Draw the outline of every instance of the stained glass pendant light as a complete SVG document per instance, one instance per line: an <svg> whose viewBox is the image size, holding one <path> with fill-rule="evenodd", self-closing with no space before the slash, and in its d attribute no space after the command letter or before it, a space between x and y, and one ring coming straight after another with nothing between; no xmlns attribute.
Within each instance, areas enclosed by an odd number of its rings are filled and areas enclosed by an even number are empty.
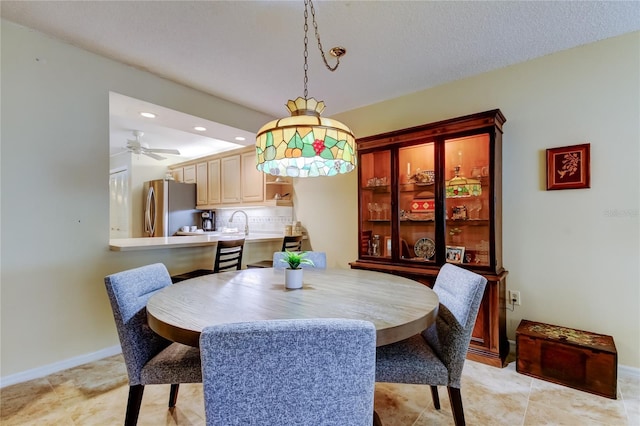
<svg viewBox="0 0 640 426"><path fill-rule="evenodd" d="M328 64L320 42L312 0L305 0L304 23L304 97L298 97L295 101L289 100L286 105L292 116L272 121L264 125L257 133L256 142L257 169L265 173L277 176L307 177L326 176L333 176L354 170L356 165L355 138L351 130L341 122L320 116L325 107L324 102L308 97L307 56L308 8L311 11L315 33L324 63L330 71L336 71L341 57L346 53L346 49L339 47L332 48L329 53L338 60L333 68Z"/></svg>

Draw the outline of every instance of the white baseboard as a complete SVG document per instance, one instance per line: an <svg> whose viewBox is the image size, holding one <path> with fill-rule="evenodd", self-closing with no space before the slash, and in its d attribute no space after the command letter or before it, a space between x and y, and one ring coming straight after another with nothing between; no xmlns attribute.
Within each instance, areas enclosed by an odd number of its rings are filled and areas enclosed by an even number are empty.
<svg viewBox="0 0 640 426"><path fill-rule="evenodd" d="M27 381L39 378L67 369L75 367L121 353L121 345L116 345L91 353L82 355L58 362L44 366L0 378L0 388Z"/></svg>
<svg viewBox="0 0 640 426"><path fill-rule="evenodd" d="M626 376L631 376L636 378L640 378L640 368L637 368L618 364L618 374L620 375L621 373L625 375Z"/></svg>
<svg viewBox="0 0 640 426"><path fill-rule="evenodd" d="M618 375L623 374L626 376L636 377L640 378L640 368L623 365L618 364ZM516 351L516 342L512 340L508 340L510 347L510 352L515 355Z"/></svg>

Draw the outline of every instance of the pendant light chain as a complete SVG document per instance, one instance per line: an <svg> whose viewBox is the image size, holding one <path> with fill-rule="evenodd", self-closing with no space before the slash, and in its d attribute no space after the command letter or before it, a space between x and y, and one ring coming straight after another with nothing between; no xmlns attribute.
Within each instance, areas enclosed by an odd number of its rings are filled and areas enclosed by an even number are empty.
<svg viewBox="0 0 640 426"><path fill-rule="evenodd" d="M308 69L308 35L307 37L308 29L308 0L305 0L304 21L304 98L307 99L308 97L308 91L307 87L308 81L308 77L307 73Z"/></svg>
<svg viewBox="0 0 640 426"><path fill-rule="evenodd" d="M331 72L338 68L339 61L333 68L327 63L320 40L312 0L304 0L304 97L299 97L294 100L289 99L286 106L292 116L272 120L260 128L256 135L256 150L257 170L273 176L285 176L302 178L324 176L335 176L353 171L356 167L356 155L355 136L348 126L334 119L326 119L320 116L325 108L325 103L312 97L308 99L308 54L309 8L310 8L319 49L326 66ZM339 46L329 49L329 55L338 58L346 53L346 49Z"/></svg>
<svg viewBox="0 0 640 426"><path fill-rule="evenodd" d="M340 61L340 55L336 56L336 63L334 67L330 66L326 58L321 42L315 15L315 11L312 0L304 0L305 7L304 14L304 98L307 99L308 95L308 91L307 87L308 83L308 74L307 76L308 68L308 9L310 8L312 16L312 21L319 49L324 63L327 69L333 72L338 68Z"/></svg>

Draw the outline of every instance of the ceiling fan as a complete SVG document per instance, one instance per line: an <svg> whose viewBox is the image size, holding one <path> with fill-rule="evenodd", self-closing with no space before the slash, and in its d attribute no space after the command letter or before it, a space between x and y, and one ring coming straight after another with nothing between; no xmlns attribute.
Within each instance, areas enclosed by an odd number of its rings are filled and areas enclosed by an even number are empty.
<svg viewBox="0 0 640 426"><path fill-rule="evenodd" d="M142 131L134 130L133 133L135 140L128 139L127 142L126 148L130 151L136 154L141 154L146 155L157 160L163 160L167 158L157 154L157 153L180 155L180 151L176 149L172 149L150 148L148 144L139 140L144 134Z"/></svg>

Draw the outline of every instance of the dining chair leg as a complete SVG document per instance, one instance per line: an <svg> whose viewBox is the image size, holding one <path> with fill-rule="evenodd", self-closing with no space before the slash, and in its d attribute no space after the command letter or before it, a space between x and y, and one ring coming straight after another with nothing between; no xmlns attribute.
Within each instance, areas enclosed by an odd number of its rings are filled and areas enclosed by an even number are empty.
<svg viewBox="0 0 640 426"><path fill-rule="evenodd" d="M175 407L177 401L179 386L179 384L171 384L169 402L168 407L170 408Z"/></svg>
<svg viewBox="0 0 640 426"><path fill-rule="evenodd" d="M376 411L374 409L373 416L373 426L382 426L382 423L380 418Z"/></svg>
<svg viewBox="0 0 640 426"><path fill-rule="evenodd" d="M439 410L441 408L440 405L439 396L437 386L430 386L431 390L432 398L435 409Z"/></svg>
<svg viewBox="0 0 640 426"><path fill-rule="evenodd" d="M128 399L125 419L124 426L135 426L137 422L142 400L144 389L144 385L133 385L135 386L130 386Z"/></svg>
<svg viewBox="0 0 640 426"><path fill-rule="evenodd" d="M460 388L447 387L448 391L455 425L458 426L463 426L466 424L465 421L462 402Z"/></svg>

